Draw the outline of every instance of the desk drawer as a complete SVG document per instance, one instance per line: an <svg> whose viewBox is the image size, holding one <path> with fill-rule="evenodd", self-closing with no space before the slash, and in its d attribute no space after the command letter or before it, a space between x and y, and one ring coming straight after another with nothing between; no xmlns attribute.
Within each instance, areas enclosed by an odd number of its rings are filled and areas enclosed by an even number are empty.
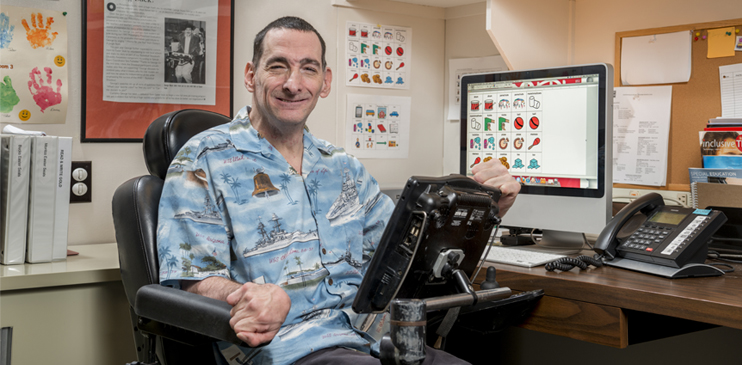
<svg viewBox="0 0 742 365"><path fill-rule="evenodd" d="M619 348L624 348L628 346L627 318L620 308L547 296L543 296L533 311L532 315L519 325L519 327L531 330L558 335L587 342Z"/></svg>

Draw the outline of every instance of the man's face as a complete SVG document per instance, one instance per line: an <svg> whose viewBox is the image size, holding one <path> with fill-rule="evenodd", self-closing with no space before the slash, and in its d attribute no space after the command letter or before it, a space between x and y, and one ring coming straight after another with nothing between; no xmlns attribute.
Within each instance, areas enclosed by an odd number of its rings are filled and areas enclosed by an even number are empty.
<svg viewBox="0 0 742 365"><path fill-rule="evenodd" d="M186 28L184 32L185 36L187 37L191 36L192 32L193 31L189 28Z"/></svg>
<svg viewBox="0 0 742 365"><path fill-rule="evenodd" d="M263 43L263 53L257 67L249 62L245 72L245 83L247 88L253 95L253 107L256 113L251 115L251 119L266 121L277 127L293 125L303 125L320 97L329 96L332 76L329 68L323 71L321 61L322 54L320 41L316 33L285 29L272 29L265 36Z"/></svg>

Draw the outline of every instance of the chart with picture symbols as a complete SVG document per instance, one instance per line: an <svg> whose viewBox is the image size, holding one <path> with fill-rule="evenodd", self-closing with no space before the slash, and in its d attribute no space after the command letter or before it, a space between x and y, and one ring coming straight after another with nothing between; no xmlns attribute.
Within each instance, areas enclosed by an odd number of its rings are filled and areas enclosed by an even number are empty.
<svg viewBox="0 0 742 365"><path fill-rule="evenodd" d="M396 26L347 21L345 28L345 53L347 61L345 65L346 75L345 86L398 89L410 89L411 62L412 28Z"/></svg>
<svg viewBox="0 0 742 365"><path fill-rule="evenodd" d="M467 130L467 146L469 166L469 171L478 164L485 162L485 157L496 158L507 168L512 172L527 173L541 172L543 168L542 154L544 153L544 131L548 124L544 124L543 97L542 93L510 92L504 93L471 93L469 102Z"/></svg>

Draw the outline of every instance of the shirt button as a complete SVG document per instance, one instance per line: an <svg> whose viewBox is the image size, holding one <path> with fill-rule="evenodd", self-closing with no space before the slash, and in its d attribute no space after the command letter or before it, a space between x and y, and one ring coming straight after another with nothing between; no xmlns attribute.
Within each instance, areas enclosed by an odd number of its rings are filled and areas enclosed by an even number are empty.
<svg viewBox="0 0 742 365"><path fill-rule="evenodd" d="M326 249L324 248L322 248L322 253L325 254L326 254Z"/></svg>
<svg viewBox="0 0 742 365"><path fill-rule="evenodd" d="M331 277L328 281L329 285L333 285L333 281Z"/></svg>

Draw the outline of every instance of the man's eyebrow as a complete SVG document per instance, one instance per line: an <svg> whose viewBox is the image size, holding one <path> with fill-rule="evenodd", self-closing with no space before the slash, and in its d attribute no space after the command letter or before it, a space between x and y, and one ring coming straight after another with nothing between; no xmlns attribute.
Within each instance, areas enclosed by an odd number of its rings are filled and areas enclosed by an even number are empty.
<svg viewBox="0 0 742 365"><path fill-rule="evenodd" d="M285 64L289 64L289 62L287 58L282 56L276 56L269 58L266 62L266 64L270 64L276 62ZM315 59L307 57L308 58L301 59L300 64L305 65L309 64L314 65L319 67L320 66L320 62Z"/></svg>

